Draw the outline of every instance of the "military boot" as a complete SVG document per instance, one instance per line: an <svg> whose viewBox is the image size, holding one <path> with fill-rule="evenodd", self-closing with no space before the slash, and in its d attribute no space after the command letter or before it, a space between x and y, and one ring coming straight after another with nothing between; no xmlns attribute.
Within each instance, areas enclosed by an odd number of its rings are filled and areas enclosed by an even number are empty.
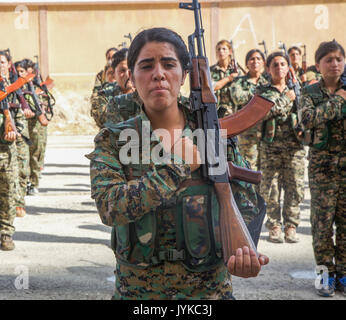
<svg viewBox="0 0 346 320"><path fill-rule="evenodd" d="M282 235L282 231L280 226L274 226L269 232L269 241L275 243L283 243L284 241Z"/></svg>
<svg viewBox="0 0 346 320"><path fill-rule="evenodd" d="M338 291L342 292L345 297L346 295L346 276L342 276L344 277L337 277L337 281L336 288Z"/></svg>
<svg viewBox="0 0 346 320"><path fill-rule="evenodd" d="M299 239L296 234L296 227L292 226L288 226L290 227L285 227L285 241L288 243L298 243L299 241Z"/></svg>
<svg viewBox="0 0 346 320"><path fill-rule="evenodd" d="M4 234L2 235L1 236L1 249L5 251L9 251L14 250L15 246L15 245L12 239L12 236Z"/></svg>

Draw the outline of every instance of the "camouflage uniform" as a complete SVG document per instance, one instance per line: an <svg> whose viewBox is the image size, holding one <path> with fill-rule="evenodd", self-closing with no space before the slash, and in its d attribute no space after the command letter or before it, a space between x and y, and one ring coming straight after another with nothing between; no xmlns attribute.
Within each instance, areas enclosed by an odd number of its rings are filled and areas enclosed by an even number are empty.
<svg viewBox="0 0 346 320"><path fill-rule="evenodd" d="M18 188L17 186L18 196L16 202L16 207L25 208L25 198L27 190L27 182L29 181L30 169L29 165L30 157L29 146L22 137L16 139L15 145L17 154L18 164ZM28 120L23 116L23 120L22 122L24 127L20 134L24 135L27 139L29 137Z"/></svg>
<svg viewBox="0 0 346 320"><path fill-rule="evenodd" d="M106 121L105 116L107 105L113 96L117 96L122 94L120 86L115 83L111 83L106 82L102 86L98 91L94 91L90 99L91 103L91 111L90 113L99 128L102 128L105 121Z"/></svg>
<svg viewBox="0 0 346 320"><path fill-rule="evenodd" d="M110 98L105 111L99 118L100 123L102 128L107 127L107 123L116 124L127 120L130 118L134 117L140 113L141 107L140 108L141 103L139 98L137 92L125 94L114 96Z"/></svg>
<svg viewBox="0 0 346 320"><path fill-rule="evenodd" d="M231 100L233 107L234 112L236 112L249 102L255 93L257 86L263 85L269 82L261 75L257 83L257 85L249 80L249 74L246 75L239 77L233 82L230 88L231 96ZM258 160L260 129L260 125L251 128L245 132L238 136L239 142L239 148L242 155L249 162L250 166L253 170L257 170L259 166L258 165Z"/></svg>
<svg viewBox="0 0 346 320"><path fill-rule="evenodd" d="M322 77L320 73L317 70L315 66L311 66L307 68L307 70L306 75L307 79L306 83L308 84L313 81L319 81Z"/></svg>
<svg viewBox="0 0 346 320"><path fill-rule="evenodd" d="M233 299L231 279L222 261L218 213L218 204L212 188L203 182L200 186L191 186L179 189L182 182L192 179L200 181L200 170L191 173L190 167L175 155L171 155L173 164L156 164L150 159L148 164L141 164L122 165L119 159L120 140L118 139L121 129L134 128L141 136L143 122L149 120L143 111L138 116L113 127L110 122L95 138L95 150L87 156L91 161L91 176L92 196L95 200L102 222L113 227L112 238L112 247L117 257L115 299ZM254 204L257 200L255 192L250 184L234 180L231 185L239 208L251 218L259 214ZM208 231L205 218L209 202L214 209L212 214L213 228L219 231L214 234L214 245L206 246L210 238L206 239ZM139 150L143 160L161 140L152 135L152 128L147 128L151 138L149 150ZM228 158L239 165L245 166L238 151L230 145ZM187 120L186 128L195 128L195 119L189 111L180 105ZM182 225L189 229L189 245L188 249L182 239L182 234L186 235ZM126 241L129 231L133 235ZM184 222L181 213L184 209L184 216ZM197 190L203 190L202 196ZM215 259L211 259L211 254Z"/></svg>
<svg viewBox="0 0 346 320"><path fill-rule="evenodd" d="M232 82L230 82L227 84L222 88L216 91L215 94L217 98L218 104L218 113L221 118L225 116L229 115L233 113L233 109L231 101L231 96L230 87ZM210 67L211 77L211 78L214 84L219 81L226 77L230 76L231 74L236 72L233 66L230 64L226 70L227 71L224 71L220 68L218 64L216 64Z"/></svg>
<svg viewBox="0 0 346 320"><path fill-rule="evenodd" d="M268 218L266 225L268 229L281 225L280 190L281 185L284 191L284 202L282 212L284 226L287 228L292 226L297 227L300 221L300 211L299 204L303 200L304 192L304 157L305 153L303 145L298 142L293 129L292 120L295 115L293 108L293 102L284 94L290 89L286 88L281 94L277 88L270 84L259 87L258 93L267 99L272 100L275 104L265 118L262 125L261 157L260 164L263 174L263 178L260 186L261 192L267 204L267 214Z"/></svg>
<svg viewBox="0 0 346 320"><path fill-rule="evenodd" d="M37 115L35 117L28 119L28 126L29 136L32 143L29 148L30 159L29 160L29 166L30 172L29 177L29 181L32 187L38 188L42 170L44 165L44 160L47 142L47 126L42 126L39 121ZM33 111L36 108L32 97L29 93L25 92L24 96L28 103L32 107ZM38 96L41 104L42 102L41 108L44 108L45 102L43 96L39 95ZM33 87L36 89L36 86Z"/></svg>
<svg viewBox="0 0 346 320"><path fill-rule="evenodd" d="M16 216L16 209L15 202L18 196L16 189L18 182L18 170L17 157L15 143L9 143L3 140L4 131L3 130L3 114L0 113L0 164L0 233L6 235L12 236L14 234L15 230L13 223ZM21 109L17 109L11 111L16 127L19 132L23 129L23 125L21 122L23 118L23 113Z"/></svg>
<svg viewBox="0 0 346 320"><path fill-rule="evenodd" d="M106 66L104 69L99 72L96 76L94 86L92 92L92 94L97 93L102 87L105 82L105 72Z"/></svg>
<svg viewBox="0 0 346 320"><path fill-rule="evenodd" d="M346 101L340 96L332 94L325 88L324 81L320 80L319 82L303 89L300 105L301 121L304 130L310 130L312 139L310 144L308 173L311 196L311 220L314 252L317 265L326 265L330 273L336 273L346 276L346 141ZM335 246L333 239L333 223L336 227L336 241Z"/></svg>

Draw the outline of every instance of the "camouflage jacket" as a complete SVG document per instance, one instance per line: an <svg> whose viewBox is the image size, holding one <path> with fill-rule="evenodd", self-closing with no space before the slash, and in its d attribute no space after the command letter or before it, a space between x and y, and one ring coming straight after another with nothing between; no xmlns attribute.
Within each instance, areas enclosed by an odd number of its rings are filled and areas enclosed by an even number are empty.
<svg viewBox="0 0 346 320"><path fill-rule="evenodd" d="M91 103L91 109L90 113L99 128L102 128L105 121L105 117L107 106L112 97L117 96L122 94L120 86L115 83L111 83L105 82L99 90L93 93L90 99Z"/></svg>
<svg viewBox="0 0 346 320"><path fill-rule="evenodd" d="M258 86L265 85L269 83L262 74L256 84L249 80L249 74L243 76L237 77L232 83L230 87L231 97L231 104L232 102L234 113L240 109L249 102L254 95Z"/></svg>
<svg viewBox="0 0 346 320"><path fill-rule="evenodd" d="M217 98L219 108L221 106L227 110L225 114L226 115L227 115L232 113L232 109L231 96L230 87L232 82L230 82L222 88L216 91L215 94ZM210 67L211 77L214 86L216 84L215 83L228 76L235 72L235 70L231 64L230 64L226 70L227 71L223 71L218 65L219 64L216 64Z"/></svg>
<svg viewBox="0 0 346 320"><path fill-rule="evenodd" d="M141 102L136 91L135 93L123 94L111 97L108 103L105 114L100 117L100 123L102 127L107 127L108 124L112 125L128 120L128 119L136 116L140 113L141 109Z"/></svg>
<svg viewBox="0 0 346 320"><path fill-rule="evenodd" d="M105 69L103 69L96 75L95 80L94 86L92 92L92 94L97 93L102 87L105 82Z"/></svg>
<svg viewBox="0 0 346 320"><path fill-rule="evenodd" d="M345 134L346 126L346 100L339 95L331 94L325 86L323 79L322 79L317 83L303 89L299 106L300 120L302 127L306 130L312 130L312 134L313 144L318 144L318 140L327 142L322 148L330 152L345 152L345 144L346 138ZM339 88L345 88L340 80ZM317 148L311 148L313 152L318 152Z"/></svg>
<svg viewBox="0 0 346 320"><path fill-rule="evenodd" d="M258 86L257 93L275 103L267 115L266 115L262 124L262 139L266 142L270 142L274 141L279 144L283 142L285 143L290 142L298 144L293 128L293 121L297 116L293 109L294 105L292 101L288 98L286 94L289 90L287 85L281 94L280 91L270 83L266 84L259 87Z"/></svg>
<svg viewBox="0 0 346 320"><path fill-rule="evenodd" d="M143 159L151 155L154 148L158 148L160 141L152 132L152 127L149 128L149 148L141 148L143 142L135 142L140 148L139 154L142 160L138 165L134 164L126 165L120 161L120 146L125 144L120 142L118 129L137 128L140 134L148 120L146 114L142 111L137 117L113 126L109 123L95 138L95 150L86 157L91 160L90 168L91 182L91 194L96 203L99 214L103 223L114 227L116 231L113 235L113 247L116 252L118 262L140 267L146 267L153 261L137 260L136 254L158 250L167 252L181 247L181 228L176 225L186 224L193 243L189 248L194 254L196 265L189 267L195 271L202 267L201 258L206 249L206 232L204 222L199 221L199 212L197 208L201 206L206 210L207 204L206 195L213 190L206 184L201 185L202 194L192 187L180 189L180 185L188 179L201 180L199 169L191 174L190 166L186 164L176 155L170 155L172 163L157 163L149 157L149 161L145 165ZM233 193L238 206L246 221L252 221L259 213L257 207L257 196L251 184L235 180L231 182ZM245 167L246 163L242 158L235 144L230 144L228 148L228 160L240 166ZM127 234L132 227L136 229L138 242L133 243L134 247L130 248L126 241L121 240L121 235ZM185 115L186 123L185 129L192 129L196 127L194 116L180 104ZM212 196L213 226L219 229L218 207L216 198ZM183 217L177 212L182 210L189 210L184 213L193 220L176 222ZM221 259L220 241L215 241L220 244L217 248L217 253ZM156 232L148 232L146 228L153 228L156 226ZM185 200L188 207L184 208Z"/></svg>
<svg viewBox="0 0 346 320"><path fill-rule="evenodd" d="M322 77L320 73L317 70L315 66L311 66L307 68L307 70L306 75L307 79L306 83L308 84L313 81L320 81Z"/></svg>

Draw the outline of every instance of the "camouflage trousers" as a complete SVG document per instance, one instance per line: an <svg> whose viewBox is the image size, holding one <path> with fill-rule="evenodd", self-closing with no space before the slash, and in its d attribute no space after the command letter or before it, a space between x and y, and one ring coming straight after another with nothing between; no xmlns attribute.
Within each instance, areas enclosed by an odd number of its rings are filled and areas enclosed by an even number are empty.
<svg viewBox="0 0 346 320"><path fill-rule="evenodd" d="M251 128L251 129L245 132L238 136L239 140L239 147L241 155L245 158L250 165L251 169L256 171L257 170L261 170L259 169L260 165L259 156L260 146L259 148L260 141L257 135L258 130L256 129L258 128Z"/></svg>
<svg viewBox="0 0 346 320"><path fill-rule="evenodd" d="M314 253L317 265L325 265L331 273L337 273L342 275L346 275L346 153L332 154L327 151L319 151L311 150L309 156L309 167L308 171L311 196L311 221ZM336 232L335 244L333 238L333 228L334 224Z"/></svg>
<svg viewBox="0 0 346 320"><path fill-rule="evenodd" d="M173 263L169 262L165 262L161 265L147 268L148 269L140 269L118 264L115 271L116 281L116 292L112 299L119 300L187 300L191 299L200 300L233 300L231 277L226 269L223 265L213 270L204 272L191 272L187 270L178 262Z"/></svg>
<svg viewBox="0 0 346 320"><path fill-rule="evenodd" d="M18 179L17 183L18 185L16 188L17 192L16 207L20 207L25 208L25 200L24 198L26 194L27 190L27 183L29 179L30 170L29 165L30 155L29 151L29 147L21 137L16 140L16 147L18 164L17 168L18 172ZM28 138L29 137L28 122L27 120L24 120L24 129L22 132L23 135Z"/></svg>
<svg viewBox="0 0 346 320"><path fill-rule="evenodd" d="M15 229L13 223L16 216L15 202L16 196L16 183L18 179L16 167L17 167L17 162L16 149L14 144L8 145L0 143L0 233L9 235L13 235Z"/></svg>
<svg viewBox="0 0 346 320"><path fill-rule="evenodd" d="M263 175L262 181L260 187L261 193L267 204L267 218L266 226L269 230L275 226L282 226L281 215L283 218L283 223L285 227L293 226L297 227L300 222L300 210L299 205L304 196L304 162L305 150L296 143L290 142L284 143L275 141L271 144L265 143L261 143L261 168ZM284 190L284 199L282 212L281 214L280 197L281 192L280 187Z"/></svg>
<svg viewBox="0 0 346 320"><path fill-rule="evenodd" d="M43 127L36 118L32 119L29 119L29 130L30 140L32 141L32 145L30 147L30 174L29 178L32 185L37 188L39 184L39 180L41 175L41 170L44 164L44 159L47 141L47 127Z"/></svg>

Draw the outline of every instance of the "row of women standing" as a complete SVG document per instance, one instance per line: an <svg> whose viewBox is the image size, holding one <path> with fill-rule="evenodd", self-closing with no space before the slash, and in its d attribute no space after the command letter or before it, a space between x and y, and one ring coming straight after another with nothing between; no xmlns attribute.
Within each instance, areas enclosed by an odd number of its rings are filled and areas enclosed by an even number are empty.
<svg viewBox="0 0 346 320"><path fill-rule="evenodd" d="M11 114L18 133L9 137L4 135L4 119L1 111L0 124L1 129L0 146L0 217L1 250L13 250L15 247L12 237L15 231L14 222L15 217L24 217L26 213L25 206L25 197L27 194L34 195L37 191L39 180L43 166L47 137L47 119L43 126L38 119L38 115L33 106L32 95L27 88L22 87L20 92L13 92L7 98L9 105ZM1 75L5 88L15 81L16 73L20 76L25 76L30 73L34 73L34 63L28 59L13 63L11 57L7 51L0 51ZM33 90L38 89L33 85Z"/></svg>
<svg viewBox="0 0 346 320"><path fill-rule="evenodd" d="M335 41L322 43L316 51L315 60L318 73L312 84L299 66L300 49L296 47L290 48L288 57L280 51L270 54L266 60L262 52L256 49L249 51L244 60L249 71L246 75L237 77L232 60L231 45L225 40L218 43L217 47L218 63L211 67L216 92L219 98L220 108L229 113L235 112L248 103L255 93L272 100L275 104L260 125L249 130L239 137L240 151L253 169L260 168L263 173L263 178L259 190L267 203L267 218L266 226L269 230L269 242L283 243L282 228L283 223L286 242L295 243L299 241L295 231L300 221L300 205L304 195L304 160L305 152L303 143L310 146L309 158L309 180L311 195L311 215L313 246L317 264L327 266L329 274L329 283L317 292L322 296L333 296L336 283L345 293L346 277L346 207L345 200L346 176L345 131L346 127L345 112L346 86L340 79L345 69L345 53L343 47ZM286 85L290 61L293 66L298 80L302 86L302 97L298 106L295 92ZM333 223L336 223L336 244L333 243ZM285 192L282 210L280 206L281 191Z"/></svg>

